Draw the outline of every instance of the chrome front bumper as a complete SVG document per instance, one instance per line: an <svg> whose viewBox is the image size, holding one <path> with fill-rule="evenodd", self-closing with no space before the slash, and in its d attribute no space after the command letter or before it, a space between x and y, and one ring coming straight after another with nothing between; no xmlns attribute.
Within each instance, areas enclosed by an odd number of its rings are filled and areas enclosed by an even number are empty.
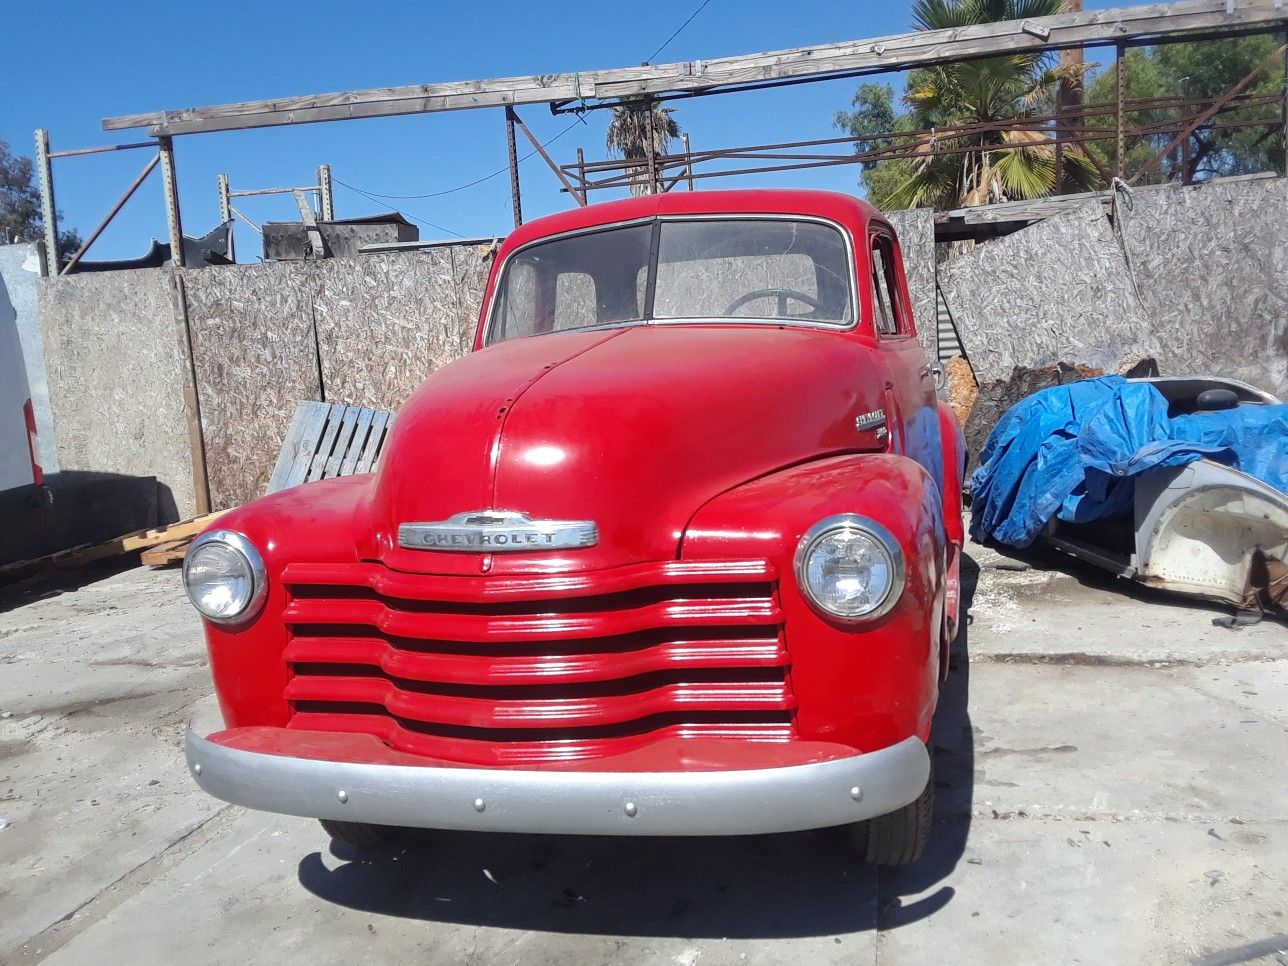
<svg viewBox="0 0 1288 966"><path fill-rule="evenodd" d="M273 755L236 749L207 740L189 729L184 746L190 771L203 790L228 802L275 813L394 826L481 831L573 834L684 836L775 833L842 825L891 812L914 800L923 791L930 771L926 746L914 736L878 751L823 762L752 770L667 772L579 772L362 764Z"/></svg>

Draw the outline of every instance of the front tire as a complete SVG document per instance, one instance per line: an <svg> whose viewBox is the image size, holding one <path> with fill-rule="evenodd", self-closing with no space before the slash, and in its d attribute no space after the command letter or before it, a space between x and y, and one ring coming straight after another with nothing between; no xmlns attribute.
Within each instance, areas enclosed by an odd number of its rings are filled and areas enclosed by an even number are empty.
<svg viewBox="0 0 1288 966"><path fill-rule="evenodd" d="M855 844L867 863L891 867L913 864L922 856L929 837L933 818L934 785L933 766L925 787L917 799L900 809L858 824L855 830Z"/></svg>
<svg viewBox="0 0 1288 966"><path fill-rule="evenodd" d="M370 848L389 841L395 836L397 829L387 826L373 824L321 819L320 824L332 839L355 848Z"/></svg>

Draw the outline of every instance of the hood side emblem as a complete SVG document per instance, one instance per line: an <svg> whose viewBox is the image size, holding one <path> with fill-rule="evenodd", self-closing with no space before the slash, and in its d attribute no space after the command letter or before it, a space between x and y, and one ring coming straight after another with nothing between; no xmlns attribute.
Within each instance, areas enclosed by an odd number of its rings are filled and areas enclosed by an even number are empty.
<svg viewBox="0 0 1288 966"><path fill-rule="evenodd" d="M457 514L443 521L403 523L398 528L399 545L408 549L424 549L457 552L494 553L584 548L597 545L598 539L597 523L589 521L534 520L524 513L512 511L477 510Z"/></svg>
<svg viewBox="0 0 1288 966"><path fill-rule="evenodd" d="M860 431L864 431L885 426L887 419L884 409L878 409L866 413L860 414L855 420L856 429Z"/></svg>

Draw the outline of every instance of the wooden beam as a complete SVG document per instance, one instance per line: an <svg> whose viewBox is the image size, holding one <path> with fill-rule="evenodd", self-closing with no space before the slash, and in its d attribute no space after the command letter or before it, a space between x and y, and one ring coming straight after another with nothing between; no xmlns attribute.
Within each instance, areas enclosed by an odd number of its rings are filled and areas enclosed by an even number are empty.
<svg viewBox="0 0 1288 966"><path fill-rule="evenodd" d="M879 38L664 65L418 85L292 97L113 117L102 122L107 131L142 127L159 136L488 107L551 103L567 100L632 98L644 95L730 89L769 82L882 72L1006 53L1032 52L1190 33L1269 27L1288 21L1288 11L1280 0L1179 0L1173 3L1155 3L932 31L919 31Z"/></svg>

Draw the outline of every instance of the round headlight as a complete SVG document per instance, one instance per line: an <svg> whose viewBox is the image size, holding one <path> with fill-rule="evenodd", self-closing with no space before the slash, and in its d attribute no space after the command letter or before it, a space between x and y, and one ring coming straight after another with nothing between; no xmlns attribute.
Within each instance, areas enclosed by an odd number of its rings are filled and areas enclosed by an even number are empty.
<svg viewBox="0 0 1288 966"><path fill-rule="evenodd" d="M251 618L262 604L267 587L265 568L259 554L247 538L233 531L215 530L203 534L195 540L186 555L183 564L183 581L190 600L204 617L218 623L237 623Z"/></svg>
<svg viewBox="0 0 1288 966"><path fill-rule="evenodd" d="M808 600L828 615L847 620L873 619L886 613L898 599L904 580L903 556L898 543L886 528L872 520L852 513L827 518L814 525L802 538L796 553L795 566L798 583Z"/></svg>

